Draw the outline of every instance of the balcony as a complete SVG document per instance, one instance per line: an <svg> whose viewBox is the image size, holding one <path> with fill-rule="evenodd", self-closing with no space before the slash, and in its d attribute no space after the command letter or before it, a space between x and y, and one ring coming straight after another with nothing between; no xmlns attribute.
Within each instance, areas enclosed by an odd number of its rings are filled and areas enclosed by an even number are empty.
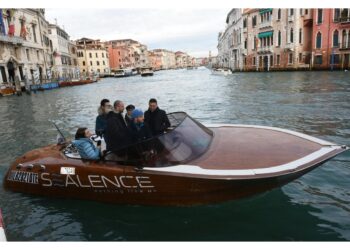
<svg viewBox="0 0 350 250"><path fill-rule="evenodd" d="M15 36L10 36L0 35L0 41L6 43L14 44L15 45L22 45L24 40L23 39L23 38Z"/></svg>
<svg viewBox="0 0 350 250"><path fill-rule="evenodd" d="M247 55L247 49L241 49L241 54L246 55Z"/></svg>
<svg viewBox="0 0 350 250"><path fill-rule="evenodd" d="M259 24L259 29L273 28L272 27L272 20L267 20L269 21L264 21L264 22Z"/></svg>
<svg viewBox="0 0 350 250"><path fill-rule="evenodd" d="M339 50L350 50L350 41L347 43L339 44Z"/></svg>
<svg viewBox="0 0 350 250"><path fill-rule="evenodd" d="M288 16L288 22L293 22L294 20L294 15L290 16Z"/></svg>
<svg viewBox="0 0 350 250"><path fill-rule="evenodd" d="M293 43L290 43L286 44L284 48L286 49L284 50L288 50L293 51L294 49L294 44Z"/></svg>
<svg viewBox="0 0 350 250"><path fill-rule="evenodd" d="M244 27L243 29L243 33L247 33L247 27Z"/></svg>
<svg viewBox="0 0 350 250"><path fill-rule="evenodd" d="M264 47L259 47L257 51L259 54L272 53L273 51L273 46L266 46Z"/></svg>
<svg viewBox="0 0 350 250"><path fill-rule="evenodd" d="M350 17L340 17L339 20L340 23L343 24L349 24L350 22Z"/></svg>

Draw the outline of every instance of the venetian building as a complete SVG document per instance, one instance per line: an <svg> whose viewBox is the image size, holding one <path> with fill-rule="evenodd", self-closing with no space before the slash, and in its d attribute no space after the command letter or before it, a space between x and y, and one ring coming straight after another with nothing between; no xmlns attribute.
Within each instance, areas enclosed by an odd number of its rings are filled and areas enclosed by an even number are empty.
<svg viewBox="0 0 350 250"><path fill-rule="evenodd" d="M175 58L176 64L176 68L183 68L187 67L187 54L181 51L177 51L176 53L175 51Z"/></svg>
<svg viewBox="0 0 350 250"><path fill-rule="evenodd" d="M162 49L155 49L151 51L160 58L161 58L161 69L172 69L176 68L176 57L174 52L168 50Z"/></svg>
<svg viewBox="0 0 350 250"><path fill-rule="evenodd" d="M60 27L56 24L49 24L49 29L48 31L50 40L51 40L53 53L52 54L53 58L51 67L51 71L53 78L62 80L71 79L76 77L76 66L74 66L73 58L74 56L72 54L70 37L64 29Z"/></svg>
<svg viewBox="0 0 350 250"><path fill-rule="evenodd" d="M228 62L225 66L229 68L233 71L241 71L243 68L243 54L244 44L242 40L243 32L243 26L242 9L235 8L231 10L228 14L226 20L226 28L223 36L227 40L223 43L227 43L227 46L223 46L228 50L223 54L228 54Z"/></svg>
<svg viewBox="0 0 350 250"><path fill-rule="evenodd" d="M313 15L313 25L312 48L312 63L313 69L350 69L350 9L347 8L343 9L315 9Z"/></svg>
<svg viewBox="0 0 350 250"><path fill-rule="evenodd" d="M26 77L29 84L43 82L48 78L46 73L50 59L50 42L47 36L47 22L44 16L45 12L44 9L0 9L0 84L7 83L13 84L17 78L23 85Z"/></svg>
<svg viewBox="0 0 350 250"><path fill-rule="evenodd" d="M150 62L148 53L147 46L140 43L140 42L130 39L122 39L120 40L112 40L105 43L108 50L109 55L109 59L110 65L113 70L124 68L137 68L149 66Z"/></svg>
<svg viewBox="0 0 350 250"><path fill-rule="evenodd" d="M110 67L109 60L108 51L104 43L99 40L95 40L87 38L82 38L76 41L77 55L77 59L81 74L84 76L89 76L97 74L110 74Z"/></svg>

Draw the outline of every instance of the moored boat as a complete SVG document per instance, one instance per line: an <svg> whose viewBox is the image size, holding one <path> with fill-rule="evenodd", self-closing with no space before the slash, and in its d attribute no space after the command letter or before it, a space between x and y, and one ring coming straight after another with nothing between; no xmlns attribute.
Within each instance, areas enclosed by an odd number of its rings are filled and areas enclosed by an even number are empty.
<svg viewBox="0 0 350 250"><path fill-rule="evenodd" d="M4 96L13 95L17 92L16 91L15 87L11 86L12 87L8 86L1 86L0 89L0 96Z"/></svg>
<svg viewBox="0 0 350 250"><path fill-rule="evenodd" d="M205 126L183 112L167 114L172 126L166 132L151 139L123 147L116 154L121 157L114 160L108 160L111 152L106 152L102 160L94 161L81 158L70 142L47 146L29 152L15 160L4 177L4 187L8 190L46 196L93 200L113 203L159 205L189 205L215 203L254 195L285 184L312 170L326 161L347 150L347 146L341 146L300 133L284 129L264 126L220 124Z"/></svg>
<svg viewBox="0 0 350 250"><path fill-rule="evenodd" d="M74 79L70 81L65 81L59 82L59 86L62 87L68 87L82 85L89 84L95 82L94 80L88 79L75 79L74 81Z"/></svg>
<svg viewBox="0 0 350 250"><path fill-rule="evenodd" d="M152 67L144 67L140 69L140 72L141 76L145 77L146 76L153 76L154 73Z"/></svg>

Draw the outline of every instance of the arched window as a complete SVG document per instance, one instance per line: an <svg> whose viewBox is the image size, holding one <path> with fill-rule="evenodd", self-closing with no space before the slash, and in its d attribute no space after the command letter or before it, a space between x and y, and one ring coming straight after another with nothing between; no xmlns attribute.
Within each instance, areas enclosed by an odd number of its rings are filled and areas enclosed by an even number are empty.
<svg viewBox="0 0 350 250"><path fill-rule="evenodd" d="M343 30L342 33L342 48L346 48L346 30Z"/></svg>
<svg viewBox="0 0 350 250"><path fill-rule="evenodd" d="M302 41L302 30L300 27L299 32L299 42L301 45Z"/></svg>
<svg viewBox="0 0 350 250"><path fill-rule="evenodd" d="M320 32L318 32L316 38L316 48L319 49L321 48L321 44L322 36Z"/></svg>
<svg viewBox="0 0 350 250"><path fill-rule="evenodd" d="M279 31L278 34L278 46L281 46L281 31Z"/></svg>
<svg viewBox="0 0 350 250"><path fill-rule="evenodd" d="M338 30L335 30L333 34L333 47L338 47L339 45L339 34Z"/></svg>
<svg viewBox="0 0 350 250"><path fill-rule="evenodd" d="M280 20L281 18L281 9L278 9L278 18L276 19Z"/></svg>
<svg viewBox="0 0 350 250"><path fill-rule="evenodd" d="M294 9L291 8L290 11L290 16L293 16L294 14Z"/></svg>
<svg viewBox="0 0 350 250"><path fill-rule="evenodd" d="M290 33L290 41L292 44L294 39L293 38L293 28L291 28Z"/></svg>

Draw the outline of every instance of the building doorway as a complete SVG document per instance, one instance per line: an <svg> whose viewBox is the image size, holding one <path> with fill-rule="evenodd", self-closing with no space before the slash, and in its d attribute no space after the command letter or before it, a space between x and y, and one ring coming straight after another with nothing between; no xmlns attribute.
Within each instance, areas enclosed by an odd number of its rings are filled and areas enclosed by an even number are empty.
<svg viewBox="0 0 350 250"><path fill-rule="evenodd" d="M9 78L9 82L14 83L15 79L15 66L13 62L9 61L7 64L8 74Z"/></svg>
<svg viewBox="0 0 350 250"><path fill-rule="evenodd" d="M4 66L0 66L0 71L2 79L2 82L5 82L3 83L7 82L7 78L5 68Z"/></svg>
<svg viewBox="0 0 350 250"><path fill-rule="evenodd" d="M350 54L345 54L344 57L344 69L349 69L350 67Z"/></svg>
<svg viewBox="0 0 350 250"><path fill-rule="evenodd" d="M268 56L264 56L263 61L263 67L264 71L268 71Z"/></svg>

